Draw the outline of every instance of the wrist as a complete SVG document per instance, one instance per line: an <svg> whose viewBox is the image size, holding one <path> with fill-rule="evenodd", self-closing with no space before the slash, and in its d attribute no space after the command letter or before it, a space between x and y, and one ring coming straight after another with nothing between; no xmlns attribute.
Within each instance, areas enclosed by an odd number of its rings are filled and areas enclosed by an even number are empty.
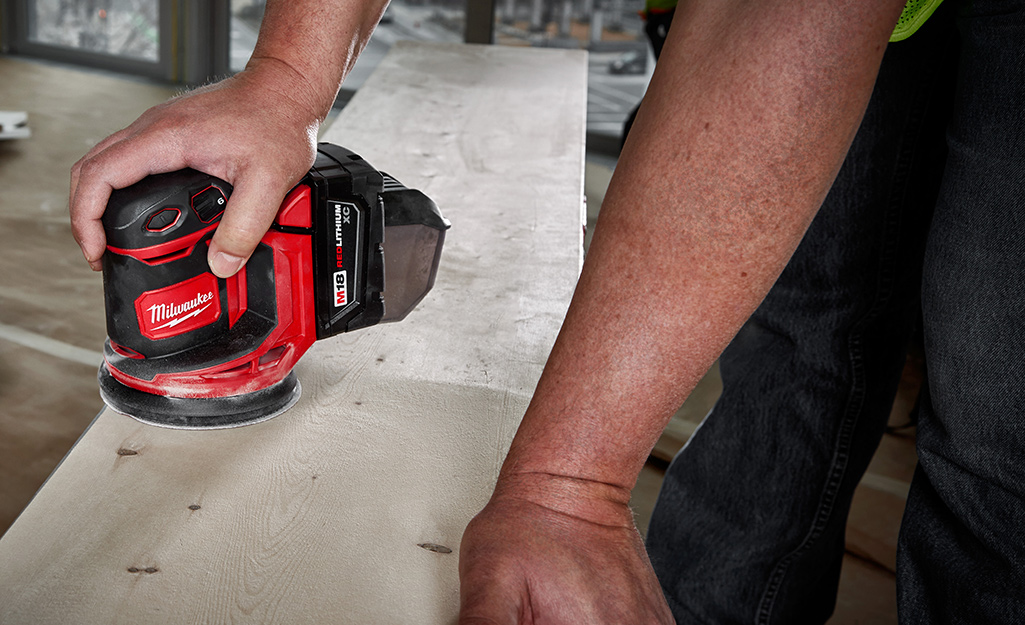
<svg viewBox="0 0 1025 625"><path fill-rule="evenodd" d="M509 501L529 503L563 515L604 526L633 527L633 514L629 507L630 491L621 486L575 477L550 473L534 472L503 472L498 479L491 501L493 505Z"/></svg>
<svg viewBox="0 0 1025 625"><path fill-rule="evenodd" d="M559 406L553 409L542 405L544 398L539 388L512 441L501 471L502 476L528 474L559 476L590 484L603 484L629 494L660 433L655 426L648 428L636 423L633 431L616 426L616 416L596 416L592 413L567 410Z"/></svg>
<svg viewBox="0 0 1025 625"><path fill-rule="evenodd" d="M314 125L318 127L324 121L334 102L337 92L337 85L333 87L316 84L294 66L285 60L274 56L254 56L248 61L244 71L236 75L236 79L246 84L252 84L262 89L273 92L291 104L297 120L305 125Z"/></svg>

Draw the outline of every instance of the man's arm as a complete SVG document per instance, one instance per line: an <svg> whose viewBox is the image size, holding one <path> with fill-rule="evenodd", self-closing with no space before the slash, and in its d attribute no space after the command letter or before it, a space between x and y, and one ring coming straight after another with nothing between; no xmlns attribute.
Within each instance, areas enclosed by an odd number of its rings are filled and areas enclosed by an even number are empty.
<svg viewBox="0 0 1025 625"><path fill-rule="evenodd" d="M493 498L464 534L461 560L463 623L579 622L662 622L670 620L627 506L635 478L669 418L761 301L786 264L829 189L863 115L889 35L904 0L830 2L733 0L721 2L680 2L669 37L606 196L590 251L564 324L502 470Z"/></svg>
<svg viewBox="0 0 1025 625"><path fill-rule="evenodd" d="M256 48L245 70L233 77L173 99L144 113L135 123L100 142L72 168L70 207L74 235L92 268L98 270L106 242L100 220L112 190L133 184L147 175L191 167L231 182L235 188L208 252L213 271L224 278L238 271L269 227L285 194L308 170L315 156L317 131L329 111L341 83L372 34L388 0L337 0L333 2L270 0L267 5Z"/></svg>

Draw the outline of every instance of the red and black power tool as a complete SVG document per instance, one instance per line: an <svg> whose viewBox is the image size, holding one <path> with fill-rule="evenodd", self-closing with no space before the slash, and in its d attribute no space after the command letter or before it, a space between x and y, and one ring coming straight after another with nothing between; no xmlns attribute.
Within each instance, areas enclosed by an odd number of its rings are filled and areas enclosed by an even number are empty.
<svg viewBox="0 0 1025 625"><path fill-rule="evenodd" d="M285 198L274 223L240 273L226 280L217 278L207 267L208 246L233 188L227 182L192 169L151 176L130 187L113 192L103 218L107 241L103 272L108 337L99 374L100 396L116 411L156 425L192 429L234 427L268 419L292 407L302 390L292 368L315 340L405 317L434 285L448 222L425 194L407 188L343 147L321 143L312 169Z"/></svg>

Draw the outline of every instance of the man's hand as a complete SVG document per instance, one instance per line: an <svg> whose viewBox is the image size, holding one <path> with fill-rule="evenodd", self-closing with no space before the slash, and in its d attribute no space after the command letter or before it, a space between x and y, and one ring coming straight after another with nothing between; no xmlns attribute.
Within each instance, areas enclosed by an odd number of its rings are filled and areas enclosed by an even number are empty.
<svg viewBox="0 0 1025 625"><path fill-rule="evenodd" d="M674 622L644 550L628 504L630 491L610 485L543 474L532 474L502 478L490 503L471 521L462 539L460 560L461 600L460 625L665 624Z"/></svg>
<svg viewBox="0 0 1025 625"><path fill-rule="evenodd" d="M233 183L234 190L209 248L210 265L215 274L224 278L238 272L268 229L285 194L307 172L315 157L317 130L332 105L342 80L366 45L387 4L387 0L268 0L256 47L246 69L238 75L174 99L143 114L136 122L101 142L72 168L70 203L73 232L92 268L98 271L106 242L100 219L112 190L128 186L149 175L190 167Z"/></svg>
<svg viewBox="0 0 1025 625"><path fill-rule="evenodd" d="M191 167L231 182L235 187L209 249L209 261L214 273L224 278L238 272L270 225L285 194L307 172L315 156L319 114L308 84L288 66L275 59L255 59L243 73L168 101L147 111L136 122L99 143L72 168L70 206L73 233L92 269L99 270L106 241L100 220L112 190L128 186L146 176Z"/></svg>

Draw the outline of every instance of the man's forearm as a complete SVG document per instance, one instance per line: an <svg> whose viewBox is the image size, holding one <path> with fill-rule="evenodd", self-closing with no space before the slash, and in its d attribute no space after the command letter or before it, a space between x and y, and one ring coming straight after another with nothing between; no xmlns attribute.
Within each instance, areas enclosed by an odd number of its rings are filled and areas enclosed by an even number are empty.
<svg viewBox="0 0 1025 625"><path fill-rule="evenodd" d="M389 0L338 0L327 2L320 0L268 0L257 43L247 68L276 66L272 71L291 75L290 83L297 85L297 92L287 95L301 99L310 106L321 121L327 114L343 80L368 42Z"/></svg>
<svg viewBox="0 0 1025 625"><path fill-rule="evenodd" d="M881 57L904 0L834 2L728 2L681 2L654 76L606 196L589 255L563 327L503 468L502 483L530 480L531 475L556 475L607 484L619 498L626 495L665 423L761 301L785 265L827 193L865 110Z"/></svg>

